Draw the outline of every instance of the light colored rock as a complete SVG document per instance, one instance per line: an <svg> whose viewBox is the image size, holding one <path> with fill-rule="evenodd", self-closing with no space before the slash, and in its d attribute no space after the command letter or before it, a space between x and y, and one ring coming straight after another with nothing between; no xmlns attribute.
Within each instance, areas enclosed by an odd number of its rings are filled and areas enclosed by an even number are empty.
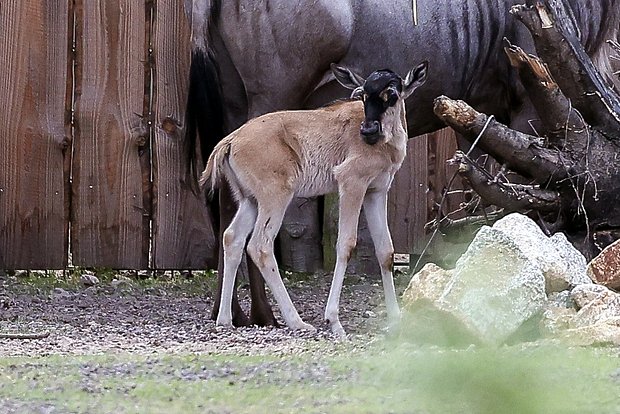
<svg viewBox="0 0 620 414"><path fill-rule="evenodd" d="M131 279L125 276L119 275L118 277L112 280L110 284L112 288L119 289L129 287L130 287L131 283Z"/></svg>
<svg viewBox="0 0 620 414"><path fill-rule="evenodd" d="M89 273L85 273L80 276L80 282L83 286L88 287L94 286L99 284L99 279L93 274Z"/></svg>
<svg viewBox="0 0 620 414"><path fill-rule="evenodd" d="M594 283L587 273L587 261L583 254L571 244L563 233L556 233L550 237L550 241L560 255L561 261L566 267L565 279L568 283L570 288L582 284L589 284ZM563 289L557 290L548 290L547 293L554 291L559 291Z"/></svg>
<svg viewBox="0 0 620 414"><path fill-rule="evenodd" d="M618 240L605 248L602 252L589 263L587 267L587 272L590 278L597 283L610 288L616 289L620 288L620 240Z"/></svg>
<svg viewBox="0 0 620 414"><path fill-rule="evenodd" d="M595 324L566 330L555 336L571 345L578 346L586 346L598 344L609 344L617 346L620 346L620 318L613 318Z"/></svg>
<svg viewBox="0 0 620 414"><path fill-rule="evenodd" d="M545 293L545 280L539 265L528 257L514 241L501 231L488 227L483 227L478 233L466 252L458 261L451 280L439 301L459 316L470 330L477 332L483 342L494 344L501 343L519 328L521 324L541 310L547 299Z"/></svg>
<svg viewBox="0 0 620 414"><path fill-rule="evenodd" d="M620 318L620 295L610 291L607 295L594 299L581 308L577 313L574 324L577 327L583 327L593 325L613 319Z"/></svg>
<svg viewBox="0 0 620 414"><path fill-rule="evenodd" d="M588 345L600 343L608 343L620 345L620 295L600 285L592 284L576 286L571 293L571 297L579 310L558 306L550 306L545 312L540 325L542 334L561 339L572 345Z"/></svg>
<svg viewBox="0 0 620 414"><path fill-rule="evenodd" d="M545 293L545 279L538 263L532 260L504 233L493 228L485 226L478 233L466 252L458 261L454 270L446 271L434 265L428 265L420 272L413 277L404 299L405 308L412 310L414 319L417 311L423 317L433 321L443 320L450 329L475 338L477 342L494 345L501 343L518 330L521 325L542 310L547 299Z"/></svg>
<svg viewBox="0 0 620 414"><path fill-rule="evenodd" d="M563 334L567 329L571 329L573 325L572 324L577 312L574 308L569 308L553 305L548 307L544 312L541 320L539 324L541 335L548 337L556 336L559 334Z"/></svg>
<svg viewBox="0 0 620 414"><path fill-rule="evenodd" d="M596 284L586 284L577 286L571 290L570 296L576 305L578 310L582 308L591 302L595 300L599 300L604 298L612 294L612 292L604 286Z"/></svg>
<svg viewBox="0 0 620 414"><path fill-rule="evenodd" d="M548 306L555 306L565 308L576 308L576 305L574 301L571 297L571 293L568 289L560 292L554 292L548 295L548 299L549 303Z"/></svg>
<svg viewBox="0 0 620 414"><path fill-rule="evenodd" d="M412 306L418 301L422 299L426 299L430 301L437 301L443 293L447 284L452 277L452 271L444 269L432 263L428 263L417 273L413 276L408 286L403 294L403 305L406 309Z"/></svg>
<svg viewBox="0 0 620 414"><path fill-rule="evenodd" d="M518 213L512 213L494 223L493 228L504 233L517 244L525 255L539 264L545 277L546 283L546 293L561 291L578 284L591 282L586 273L586 259L571 245L563 234L559 233L550 238L546 236L535 222L526 216Z"/></svg>

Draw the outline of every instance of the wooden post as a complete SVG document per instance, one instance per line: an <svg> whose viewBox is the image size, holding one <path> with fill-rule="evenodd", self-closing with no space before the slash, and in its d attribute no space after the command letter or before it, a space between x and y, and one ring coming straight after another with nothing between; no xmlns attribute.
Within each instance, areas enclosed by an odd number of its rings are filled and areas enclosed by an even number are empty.
<svg viewBox="0 0 620 414"><path fill-rule="evenodd" d="M388 203L388 220L394 246L395 252L400 253L417 252L423 248L425 240L424 226L427 221L428 164L427 159L427 134L409 139L407 156L401 168L396 175L389 194Z"/></svg>
<svg viewBox="0 0 620 414"><path fill-rule="evenodd" d="M4 104L0 108L0 235L0 269L59 269L67 264L67 239L69 198L66 191L69 180L68 169L65 169L65 159L70 159L69 105L70 99L69 53L70 39L70 1L20 0L4 0L0 5L0 93Z"/></svg>
<svg viewBox="0 0 620 414"><path fill-rule="evenodd" d="M73 174L73 190L71 238L74 265L138 269L148 267L148 244L144 216L149 214L149 206L145 205L140 152L146 132L144 105L146 50L145 2L141 0L120 0L116 2L76 0L76 52L75 128Z"/></svg>
<svg viewBox="0 0 620 414"><path fill-rule="evenodd" d="M322 268L323 264L322 249L320 245L321 237L321 233L319 211L317 198L294 198L291 203L283 221L282 228L279 233L279 237L281 260L281 266L286 269L299 272L313 272ZM305 218L299 221L300 216Z"/></svg>
<svg viewBox="0 0 620 414"><path fill-rule="evenodd" d="M213 257L213 248L216 238L212 225L211 213L206 206L204 194L195 195L185 179L186 161L183 151L184 118L188 87L190 56L189 25L183 11L183 1L161 1L157 3L153 29L154 87L153 107L154 117L153 166L154 203L153 230L153 264L154 268L195 269L213 268L217 266L217 257Z"/></svg>

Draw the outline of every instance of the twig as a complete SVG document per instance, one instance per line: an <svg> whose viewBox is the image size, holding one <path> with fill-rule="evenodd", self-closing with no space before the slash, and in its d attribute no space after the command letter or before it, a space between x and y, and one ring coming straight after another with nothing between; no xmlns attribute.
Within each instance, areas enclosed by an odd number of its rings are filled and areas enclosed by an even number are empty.
<svg viewBox="0 0 620 414"><path fill-rule="evenodd" d="M44 332L36 333L0 333L0 339L41 339L48 337L50 334L49 330Z"/></svg>
<svg viewBox="0 0 620 414"><path fill-rule="evenodd" d="M414 267L413 266L413 270L417 269L422 259L426 253L438 231L439 231L439 226L441 219L438 220L438 224L432 234L418 258ZM443 210L444 203L447 197L448 191L450 191L452 185L458 174L458 170L455 171L442 194L442 197L440 201L438 211L439 216ZM491 114L487 119L485 124L480 132L477 137L472 144L468 152L467 151L467 156L471 153L478 143L482 136L486 131L491 121L495 117ZM414 0L414 6L416 1Z"/></svg>

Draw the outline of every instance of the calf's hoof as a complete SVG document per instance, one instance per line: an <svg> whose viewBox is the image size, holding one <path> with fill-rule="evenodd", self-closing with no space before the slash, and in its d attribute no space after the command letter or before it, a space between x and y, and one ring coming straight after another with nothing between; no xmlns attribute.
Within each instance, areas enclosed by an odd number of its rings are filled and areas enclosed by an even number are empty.
<svg viewBox="0 0 620 414"><path fill-rule="evenodd" d="M347 335L344 329L339 321L335 321L337 322L331 323L331 330L334 335L339 339L346 339Z"/></svg>
<svg viewBox="0 0 620 414"><path fill-rule="evenodd" d="M288 327L293 330L301 330L313 332L316 332L317 330L315 327L307 323L303 322L293 324Z"/></svg>

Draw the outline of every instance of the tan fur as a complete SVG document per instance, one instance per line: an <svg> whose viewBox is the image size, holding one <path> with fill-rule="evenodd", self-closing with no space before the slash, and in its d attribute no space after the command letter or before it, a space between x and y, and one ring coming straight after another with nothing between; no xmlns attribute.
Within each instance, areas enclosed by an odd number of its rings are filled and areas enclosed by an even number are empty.
<svg viewBox="0 0 620 414"><path fill-rule="evenodd" d="M336 174L342 177L350 175L369 184L382 173L392 175L401 165L405 155L406 133L401 123L404 118L404 108L390 109L397 112L398 122L383 122L387 125L399 125L400 130L389 131L388 138L374 145L365 144L359 133L359 127L364 118L362 101L343 101L328 107L306 111L288 111L272 113L253 119L217 144L200 179L201 187L208 183L211 191L216 188L228 162L232 169L224 174L231 184L244 194L250 194L259 201L268 200L276 193L289 193L296 196L315 196L337 191ZM385 117L390 117L389 110Z"/></svg>
<svg viewBox="0 0 620 414"><path fill-rule="evenodd" d="M387 192L394 176L405 156L407 137L404 123L405 115L404 97L389 109L382 116L384 138L374 145L366 144L360 134L360 126L364 118L364 107L361 101L340 102L317 110L276 112L253 119L221 141L215 148L200 179L201 186L207 185L213 192L223 177L227 180L239 204L238 212L224 233L224 264L223 285L217 324L228 326L232 324L231 304L234 281L244 248L257 266L279 305L286 324L292 329L314 329L301 320L282 282L273 251L273 244L286 209L294 196L314 196L338 191L340 198L337 261L325 315L335 333L342 336L344 332L338 318L338 303L347 262L355 245L358 219L363 204L380 265L386 298L386 306L391 319L396 321L399 312L391 271L393 248L387 224Z"/></svg>

